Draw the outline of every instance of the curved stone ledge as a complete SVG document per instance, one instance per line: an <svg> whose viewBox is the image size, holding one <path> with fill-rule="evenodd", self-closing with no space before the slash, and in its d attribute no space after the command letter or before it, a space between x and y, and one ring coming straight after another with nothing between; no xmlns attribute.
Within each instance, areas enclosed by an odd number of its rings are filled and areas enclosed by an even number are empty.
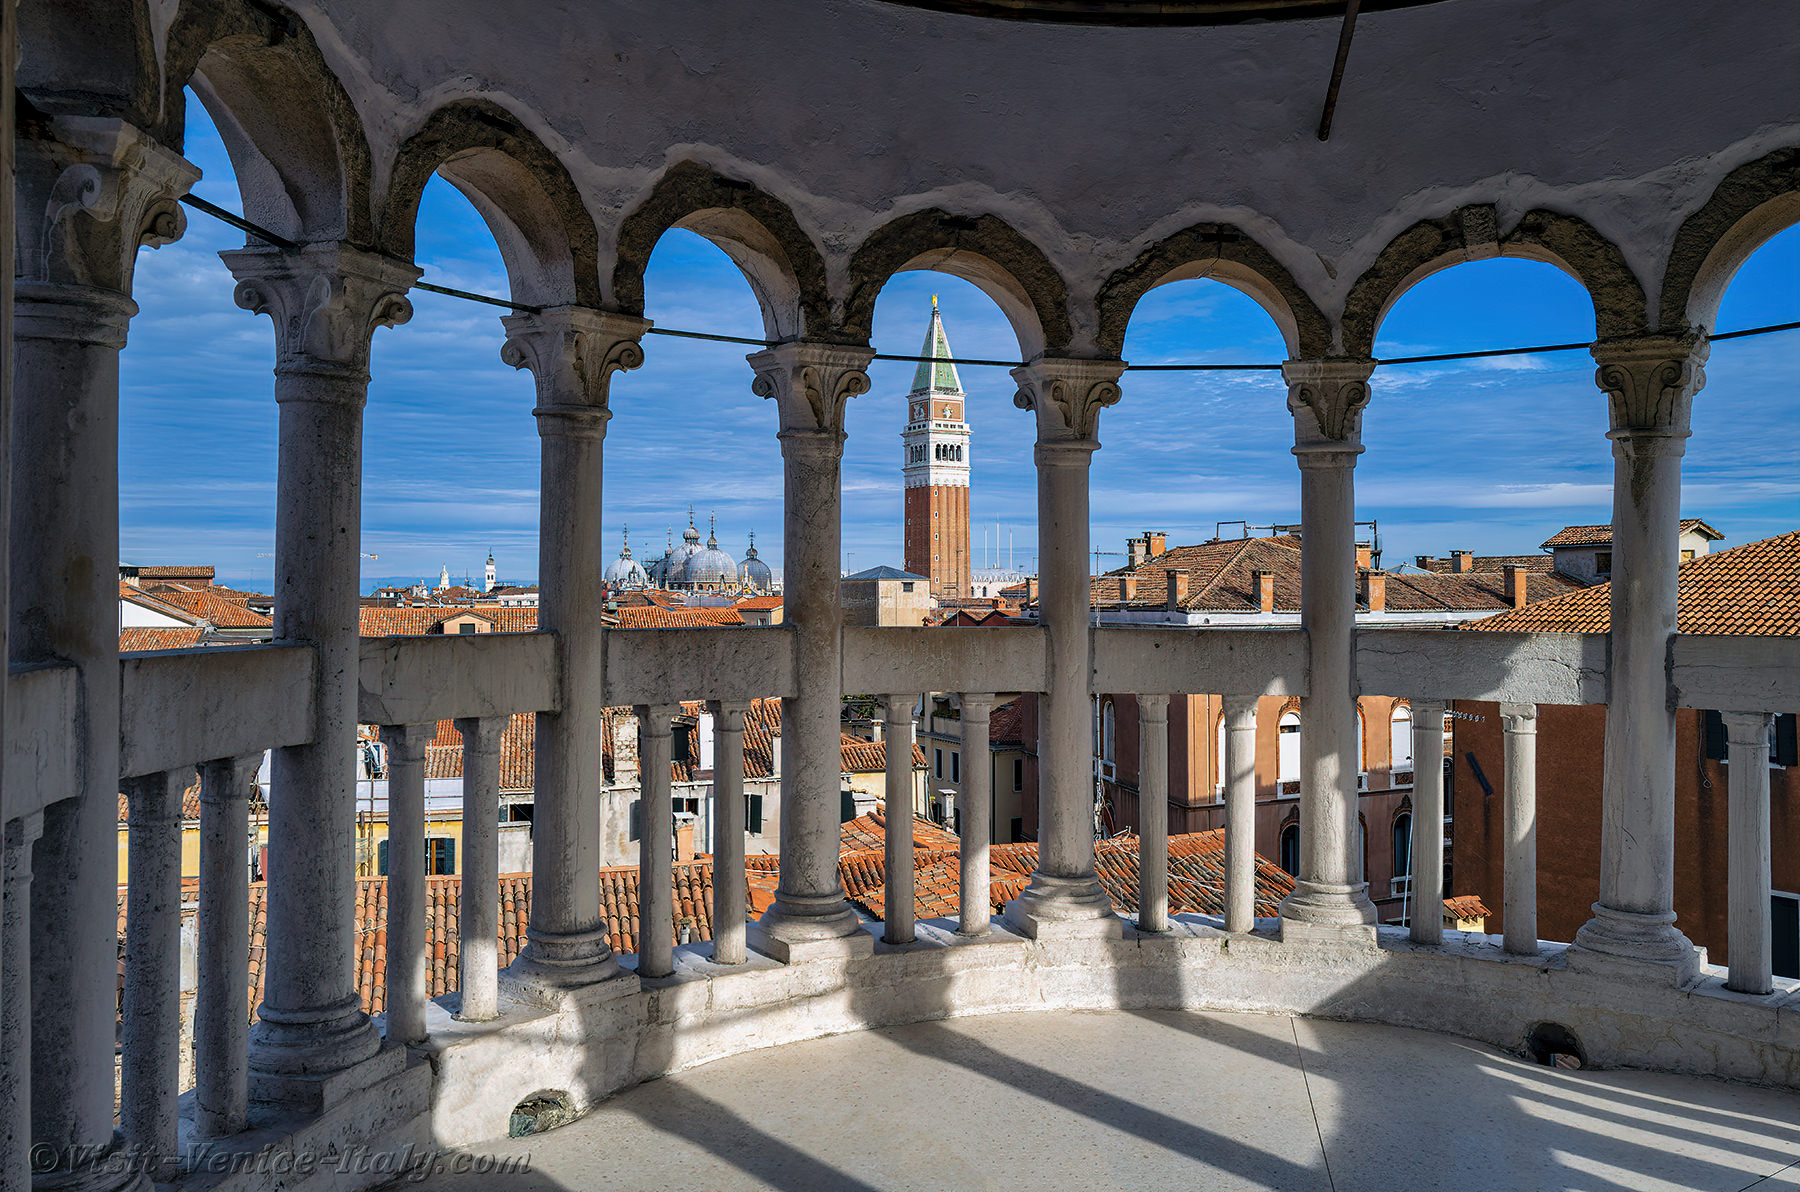
<svg viewBox="0 0 1800 1192"><path fill-rule="evenodd" d="M1124 939L1029 941L999 927L981 940L956 936L945 919L919 924L919 942L899 948L877 942L872 957L783 965L754 954L745 966L719 967L708 960L709 944L681 948L674 977L644 982L630 975L538 1007L514 1003L497 1022L468 1025L433 1006L428 1049L437 1075L428 1130L438 1145L464 1145L506 1135L511 1108L536 1092L559 1091L581 1112L629 1085L738 1053L827 1035L948 1017L1032 1010L1192 1009L1287 1013L1389 1024L1461 1035L1520 1052L1533 1025L1554 1021L1575 1033L1591 1067L1639 1067L1800 1088L1800 984L1784 981L1772 996L1753 998L1724 992L1717 968L1689 988L1623 981L1567 970L1561 945L1547 945L1538 957L1507 956L1486 937L1448 933L1443 947L1415 946L1398 929L1380 929L1377 945L1285 944L1272 936L1272 919L1256 935L1228 936L1201 916L1183 916L1165 936L1127 932Z"/></svg>

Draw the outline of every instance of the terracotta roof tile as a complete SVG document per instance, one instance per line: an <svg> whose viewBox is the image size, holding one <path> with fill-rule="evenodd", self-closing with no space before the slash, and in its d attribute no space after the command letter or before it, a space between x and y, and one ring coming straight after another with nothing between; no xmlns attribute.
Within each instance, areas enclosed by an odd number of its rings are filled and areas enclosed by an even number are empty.
<svg viewBox="0 0 1800 1192"><path fill-rule="evenodd" d="M869 773L884 772L886 768L886 742L870 741L847 734L841 734L841 763L843 771L849 773ZM926 757L916 741L912 748L914 769L923 769L926 765Z"/></svg>
<svg viewBox="0 0 1800 1192"><path fill-rule="evenodd" d="M1447 914L1458 919L1486 918L1493 914L1476 895L1463 895L1444 899L1444 909Z"/></svg>
<svg viewBox="0 0 1800 1192"><path fill-rule="evenodd" d="M1610 523L1567 526L1541 544L1542 548L1609 544L1612 540L1612 527ZM1687 518L1680 521L1681 533L1699 532L1716 541L1725 536L1701 518Z"/></svg>
<svg viewBox="0 0 1800 1192"><path fill-rule="evenodd" d="M538 628L538 609L534 607L517 607L487 604L481 605L409 607L377 607L363 606L359 610L361 636L395 636L440 633L443 621L473 613L491 623L495 632L532 632Z"/></svg>
<svg viewBox="0 0 1800 1192"><path fill-rule="evenodd" d="M1695 558L1678 566L1678 633L1800 636L1800 530ZM1466 625L1465 629L1552 632L1607 632L1610 628L1611 585L1607 582Z"/></svg>
<svg viewBox="0 0 1800 1192"><path fill-rule="evenodd" d="M742 626L746 623L735 607L689 607L673 608L651 605L635 607L622 607L617 610L618 627L622 629L702 628L707 627Z"/></svg>
<svg viewBox="0 0 1800 1192"><path fill-rule="evenodd" d="M150 589L150 594L163 603L173 605L224 629L270 628L273 620L268 616L251 610L242 603L207 588L191 589L165 585Z"/></svg>
<svg viewBox="0 0 1800 1192"><path fill-rule="evenodd" d="M189 624L198 624L205 619L186 608L171 603L123 581L119 582L119 596L121 600L138 605L152 611L160 613L175 620Z"/></svg>
<svg viewBox="0 0 1800 1192"><path fill-rule="evenodd" d="M1014 699L994 709L990 717L990 747L1022 747L1025 739L1024 734L1024 700Z"/></svg>
<svg viewBox="0 0 1800 1192"><path fill-rule="evenodd" d="M878 853L885 851L886 814L884 806L878 806L874 812L862 815L841 824L841 854L851 854L872 851ZM956 834L915 813L913 827L915 849L948 847L953 850L959 846L960 839Z"/></svg>
<svg viewBox="0 0 1800 1192"><path fill-rule="evenodd" d="M120 629L119 646L120 652L127 652L189 648L202 645L206 630L199 626L163 626L141 627L133 626Z"/></svg>

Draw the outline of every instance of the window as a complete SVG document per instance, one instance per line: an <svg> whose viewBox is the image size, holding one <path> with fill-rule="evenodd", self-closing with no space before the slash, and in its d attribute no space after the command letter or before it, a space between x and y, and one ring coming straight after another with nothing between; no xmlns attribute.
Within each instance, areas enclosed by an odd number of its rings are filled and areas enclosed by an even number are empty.
<svg viewBox="0 0 1800 1192"><path fill-rule="evenodd" d="M1101 731L1101 757L1107 763L1115 762L1116 727L1115 705L1109 700L1103 703Z"/></svg>
<svg viewBox="0 0 1800 1192"><path fill-rule="evenodd" d="M943 766L944 756L942 748L934 748L934 777L942 779L943 775Z"/></svg>
<svg viewBox="0 0 1800 1192"><path fill-rule="evenodd" d="M1772 974L1779 977L1800 978L1800 896L1779 892L1771 895Z"/></svg>
<svg viewBox="0 0 1800 1192"><path fill-rule="evenodd" d="M1412 826L1412 816L1410 812L1403 812L1394 818L1392 831L1393 849L1393 877L1406 877L1411 872Z"/></svg>
<svg viewBox="0 0 1800 1192"><path fill-rule="evenodd" d="M1010 842L1016 843L1025 842L1022 817L1012 817L1010 821Z"/></svg>
<svg viewBox="0 0 1800 1192"><path fill-rule="evenodd" d="M477 632L476 624L470 622L458 623L457 630L457 634L472 634Z"/></svg>
<svg viewBox="0 0 1800 1192"><path fill-rule="evenodd" d="M1280 864L1283 870L1296 878L1300 871L1300 839L1299 824L1293 823L1283 827L1280 838Z"/></svg>
<svg viewBox="0 0 1800 1192"><path fill-rule="evenodd" d="M1611 563L1612 557L1612 551L1600 551L1595 553L1595 571L1598 576L1609 576L1612 569Z"/></svg>
<svg viewBox="0 0 1800 1192"><path fill-rule="evenodd" d="M1023 758L1015 758L1013 762L1013 771L1012 788L1016 793L1023 790L1024 767Z"/></svg>
<svg viewBox="0 0 1800 1192"><path fill-rule="evenodd" d="M450 837L428 837L425 842L426 856L426 872L430 875L449 875L455 873L456 840Z"/></svg>
<svg viewBox="0 0 1800 1192"><path fill-rule="evenodd" d="M1227 737L1225 718L1221 715L1218 719L1216 732L1217 776L1216 781L1218 786L1222 791L1228 780L1226 757Z"/></svg>
<svg viewBox="0 0 1800 1192"><path fill-rule="evenodd" d="M754 834L760 834L763 829L764 799L763 795L746 795L746 816L747 832Z"/></svg>
<svg viewBox="0 0 1800 1192"><path fill-rule="evenodd" d="M1300 777L1300 742L1301 724L1299 714L1291 710L1282 714L1278 723L1278 780L1282 782L1298 781Z"/></svg>
<svg viewBox="0 0 1800 1192"><path fill-rule="evenodd" d="M951 780L954 782L960 782L960 753L952 750L951 757Z"/></svg>
<svg viewBox="0 0 1800 1192"><path fill-rule="evenodd" d="M912 593L914 590L914 581L902 581L901 586L903 593Z"/></svg>
<svg viewBox="0 0 1800 1192"><path fill-rule="evenodd" d="M1391 770L1407 770L1412 768L1412 720L1410 706L1396 703L1391 715L1390 748Z"/></svg>

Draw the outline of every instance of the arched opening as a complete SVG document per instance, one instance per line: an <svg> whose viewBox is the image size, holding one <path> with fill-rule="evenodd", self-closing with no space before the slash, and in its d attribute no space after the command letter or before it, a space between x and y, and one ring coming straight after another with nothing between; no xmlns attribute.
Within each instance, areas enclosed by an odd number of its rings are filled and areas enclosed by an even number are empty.
<svg viewBox="0 0 1800 1192"><path fill-rule="evenodd" d="M1289 710L1282 713L1278 721L1278 781L1285 786L1290 783L1296 788L1292 791L1283 789L1282 794L1297 793L1301 772L1300 748L1301 720L1297 711Z"/></svg>
<svg viewBox="0 0 1800 1192"><path fill-rule="evenodd" d="M1410 705L1397 701L1390 714L1390 767L1396 783L1401 782L1403 774L1409 780L1413 770L1412 719Z"/></svg>
<svg viewBox="0 0 1800 1192"><path fill-rule="evenodd" d="M1116 714L1114 701L1109 698L1102 701L1100 733L1100 754L1103 764L1103 772L1109 777L1116 764Z"/></svg>
<svg viewBox="0 0 1800 1192"><path fill-rule="evenodd" d="M1404 879L1410 876L1412 869L1412 812L1404 811L1394 817L1392 828L1392 845L1393 849L1392 876L1397 879Z"/></svg>
<svg viewBox="0 0 1800 1192"><path fill-rule="evenodd" d="M1225 716L1221 715L1216 719L1215 734L1216 778L1216 793L1219 798L1223 798L1228 779L1227 758L1227 732Z"/></svg>
<svg viewBox="0 0 1800 1192"><path fill-rule="evenodd" d="M1291 876L1298 877L1300 872L1300 825L1296 822L1291 822L1282 827L1279 840L1280 867Z"/></svg>

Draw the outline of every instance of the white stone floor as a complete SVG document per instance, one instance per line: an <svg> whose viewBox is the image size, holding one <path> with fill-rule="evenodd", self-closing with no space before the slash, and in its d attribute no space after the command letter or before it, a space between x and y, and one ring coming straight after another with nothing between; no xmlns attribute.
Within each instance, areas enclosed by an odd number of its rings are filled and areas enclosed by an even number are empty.
<svg viewBox="0 0 1800 1192"><path fill-rule="evenodd" d="M433 1178L431 1186L458 1189L1263 1189L1390 1192L1412 1189L1656 1189L1800 1192L1800 1094L1703 1079L1630 1071L1567 1071L1538 1066L1464 1039L1383 1026L1248 1014L1047 1012L968 1018L832 1037L734 1057L625 1091L580 1121L549 1133L473 1148L475 1153L530 1158L530 1175Z"/></svg>

